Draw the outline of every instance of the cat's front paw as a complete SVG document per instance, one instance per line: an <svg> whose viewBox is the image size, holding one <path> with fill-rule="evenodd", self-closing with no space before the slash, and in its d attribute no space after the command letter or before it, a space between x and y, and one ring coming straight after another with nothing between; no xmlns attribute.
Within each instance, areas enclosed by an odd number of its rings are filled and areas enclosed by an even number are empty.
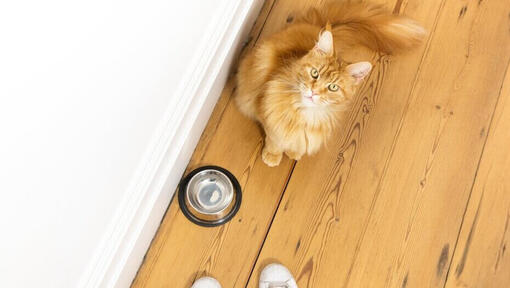
<svg viewBox="0 0 510 288"><path fill-rule="evenodd" d="M281 161L282 157L282 153L276 154L271 153L269 152L265 149L263 149L262 154L262 161L270 167L274 167L279 165Z"/></svg>

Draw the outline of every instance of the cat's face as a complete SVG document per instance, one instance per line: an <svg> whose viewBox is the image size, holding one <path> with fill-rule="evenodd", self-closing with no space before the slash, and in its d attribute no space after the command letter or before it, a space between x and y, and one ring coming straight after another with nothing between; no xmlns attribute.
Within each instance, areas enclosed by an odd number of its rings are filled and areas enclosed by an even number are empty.
<svg viewBox="0 0 510 288"><path fill-rule="evenodd" d="M364 77L369 74L372 67L369 62L361 62L349 65L342 66L339 62L334 52L332 34L326 29L320 36L316 46L310 52L294 63L292 70L296 77L296 87L299 92L300 99L297 103L302 108L321 108L328 107L341 109L348 103L355 92L356 88Z"/></svg>
<svg viewBox="0 0 510 288"><path fill-rule="evenodd" d="M346 100L346 83L342 70L338 62L335 57L331 57L315 51L311 51L296 63L295 69L296 69L298 83L297 83L301 98L301 104L305 107L317 107L333 105L337 105Z"/></svg>

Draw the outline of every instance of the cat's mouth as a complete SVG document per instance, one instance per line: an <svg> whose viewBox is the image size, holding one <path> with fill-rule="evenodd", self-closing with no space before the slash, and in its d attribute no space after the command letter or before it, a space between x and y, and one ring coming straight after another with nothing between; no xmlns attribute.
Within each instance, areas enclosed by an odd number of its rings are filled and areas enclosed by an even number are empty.
<svg viewBox="0 0 510 288"><path fill-rule="evenodd" d="M303 94L302 99L303 104L307 105L308 103L308 105L313 104L315 104L312 96L306 96L304 95Z"/></svg>
<svg viewBox="0 0 510 288"><path fill-rule="evenodd" d="M311 89L307 88L308 89L301 90L302 101L301 99L302 104L306 107L313 107L317 106L320 101L320 97L319 94Z"/></svg>
<svg viewBox="0 0 510 288"><path fill-rule="evenodd" d="M308 95L302 95L302 101L305 106L313 106L317 105L318 102L320 97L317 95L310 96Z"/></svg>

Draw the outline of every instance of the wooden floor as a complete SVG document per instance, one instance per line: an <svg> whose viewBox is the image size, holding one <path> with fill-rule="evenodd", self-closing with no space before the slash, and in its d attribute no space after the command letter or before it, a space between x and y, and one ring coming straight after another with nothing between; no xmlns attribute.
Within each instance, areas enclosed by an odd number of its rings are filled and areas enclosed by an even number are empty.
<svg viewBox="0 0 510 288"><path fill-rule="evenodd" d="M137 287L190 287L194 280L205 275L216 277L224 287L256 287L261 269L268 263L279 262L289 267L301 287L510 287L510 71L510 0L447 0L379 0L398 13L409 15L423 24L429 32L426 42L421 48L405 56L392 57L373 55L375 68L359 95L346 123L319 154L294 162L285 158L278 168L269 168L261 161L262 135L257 125L241 115L232 101L233 81L228 82L189 165L188 170L207 164L214 164L228 168L239 180L245 192L240 212L229 224L214 228L202 228L190 223L180 211L174 198L133 285ZM292 22L295 12L322 1L290 0L267 0L253 29L248 49L262 38Z"/></svg>

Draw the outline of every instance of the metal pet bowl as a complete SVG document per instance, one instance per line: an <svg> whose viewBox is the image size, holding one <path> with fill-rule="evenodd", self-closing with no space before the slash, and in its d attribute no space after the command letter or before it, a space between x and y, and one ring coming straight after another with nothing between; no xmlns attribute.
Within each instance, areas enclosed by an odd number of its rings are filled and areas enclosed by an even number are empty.
<svg viewBox="0 0 510 288"><path fill-rule="evenodd" d="M221 225L229 221L236 214L240 207L242 196L240 186L236 178L230 172L223 168L215 166L205 166L194 170L183 179L179 186L179 204L182 211L187 218L194 223L202 226L211 227Z"/></svg>

